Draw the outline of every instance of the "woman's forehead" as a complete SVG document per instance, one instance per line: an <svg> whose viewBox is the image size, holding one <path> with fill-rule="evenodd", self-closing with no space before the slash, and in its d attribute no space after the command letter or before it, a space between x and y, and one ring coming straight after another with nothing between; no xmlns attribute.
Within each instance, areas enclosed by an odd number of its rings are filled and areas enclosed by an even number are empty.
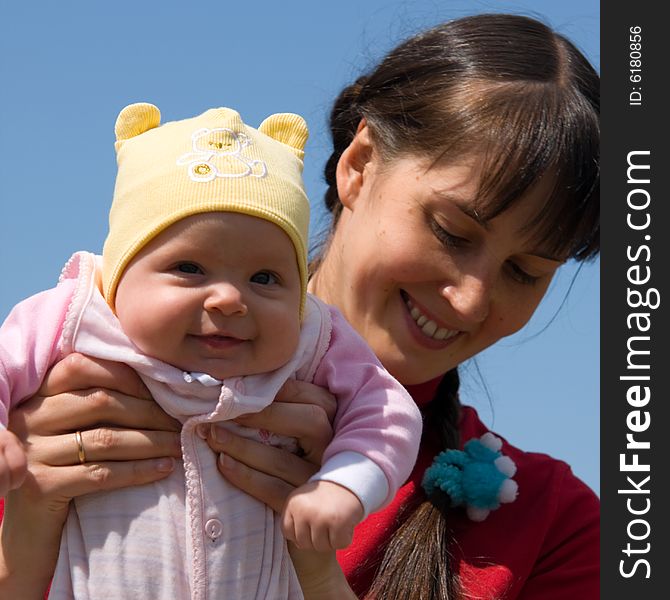
<svg viewBox="0 0 670 600"><path fill-rule="evenodd" d="M546 214L548 203L555 199L556 178L550 175L541 178L511 201L503 197L504 193L497 194L495 189L482 184L484 161L475 157L460 161L456 164L445 162L434 165L425 171L424 182L433 206L438 210L442 207L455 208L482 227L488 230L497 218L511 211L515 213L516 234L530 247L534 249L533 253L555 260L565 261L567 257L567 250L557 248L547 235L548 222L542 217Z"/></svg>
<svg viewBox="0 0 670 600"><path fill-rule="evenodd" d="M431 163L425 160L419 162L425 170L423 180L436 197L455 204L466 214L483 225L508 208L508 206L522 202L528 206L537 205L539 211L554 187L555 178L551 176L541 176L526 189L520 190L512 202L508 202L509 191L505 181L491 174L491 163L479 154L452 160L443 160Z"/></svg>

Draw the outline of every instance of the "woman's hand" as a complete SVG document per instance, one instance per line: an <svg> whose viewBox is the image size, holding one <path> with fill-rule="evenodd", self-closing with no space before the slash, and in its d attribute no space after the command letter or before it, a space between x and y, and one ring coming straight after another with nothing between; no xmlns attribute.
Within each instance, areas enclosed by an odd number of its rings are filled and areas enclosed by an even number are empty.
<svg viewBox="0 0 670 600"><path fill-rule="evenodd" d="M289 379L281 389L273 402L262 411L237 418L236 422L246 427L265 429L274 433L296 438L301 451L299 456L285 450L240 437L218 427L211 427L207 440L211 448L219 454L219 471L233 484L266 504L277 512L281 512L288 496L296 487L306 482L319 468L324 450L333 437L332 424L336 409L336 400L328 391L309 383Z"/></svg>
<svg viewBox="0 0 670 600"><path fill-rule="evenodd" d="M51 577L57 556L61 532L71 499L95 491L116 489L158 480L167 476L174 469L174 459L181 456L179 432L180 426L156 404L135 372L126 365L97 360L74 354L56 364L47 375L37 395L11 411L9 427L23 444L27 456L28 473L22 486L7 494L2 531L2 556L0 560L0 597L12 584L21 590L21 598L40 597ZM76 431L80 431L85 461L81 462Z"/></svg>
<svg viewBox="0 0 670 600"><path fill-rule="evenodd" d="M265 429L274 433L297 438L301 457L285 450L240 437L220 428L210 427L207 443L219 454L219 470L231 483L281 513L291 492L304 483L319 469L323 453L333 436L332 423L336 410L336 399L327 390L306 382L289 380L284 385L273 402L262 411L235 419L240 425ZM300 550L289 542L289 549L306 600L341 600L356 597L348 585L333 553Z"/></svg>
<svg viewBox="0 0 670 600"><path fill-rule="evenodd" d="M21 444L13 433L0 428L0 497L4 497L7 492L20 486L24 480L27 470L26 458Z"/></svg>
<svg viewBox="0 0 670 600"><path fill-rule="evenodd" d="M115 489L162 479L172 470L173 458L180 457L179 424L165 413L152 399L137 374L126 365L93 359L74 353L56 364L47 375L37 395L11 411L9 427L22 442L26 450L29 473L20 491L23 498L41 502L52 513L64 513L71 499L94 491ZM86 461L80 462L76 431L81 431L81 439Z"/></svg>

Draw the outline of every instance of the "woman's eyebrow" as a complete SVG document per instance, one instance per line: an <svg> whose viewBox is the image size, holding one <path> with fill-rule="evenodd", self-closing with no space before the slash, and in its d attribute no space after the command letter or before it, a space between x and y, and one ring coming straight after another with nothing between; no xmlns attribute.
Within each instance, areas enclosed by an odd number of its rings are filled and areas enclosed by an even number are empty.
<svg viewBox="0 0 670 600"><path fill-rule="evenodd" d="M552 255L540 249L534 249L524 253L532 257L536 257L541 259L550 261L562 264L566 262L567 259L563 257Z"/></svg>
<svg viewBox="0 0 670 600"><path fill-rule="evenodd" d="M481 216L473 205L474 203L471 199L467 198L462 195L456 194L448 190L432 189L436 196L449 202L456 208L474 221L487 231L490 231L490 220ZM566 257L554 255L540 248L535 248L523 253L525 254L558 263L562 264L566 262Z"/></svg>
<svg viewBox="0 0 670 600"><path fill-rule="evenodd" d="M448 201L452 204L467 216L472 219L486 230L490 229L488 220L483 218L472 205L473 201L460 195L454 194L448 191L434 190L435 194L439 197Z"/></svg>
<svg viewBox="0 0 670 600"><path fill-rule="evenodd" d="M489 222L485 219L479 215L476 209L465 204L459 204L458 202L454 202L457 208L469 217L475 221L481 226L485 229L489 230Z"/></svg>

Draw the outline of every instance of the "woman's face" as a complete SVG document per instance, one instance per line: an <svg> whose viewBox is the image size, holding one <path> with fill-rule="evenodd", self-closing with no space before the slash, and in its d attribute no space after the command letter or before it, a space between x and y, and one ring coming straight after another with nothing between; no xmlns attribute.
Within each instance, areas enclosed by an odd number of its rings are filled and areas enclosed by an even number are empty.
<svg viewBox="0 0 670 600"><path fill-rule="evenodd" d="M422 383L446 372L502 338L519 330L533 314L561 261L550 256L524 232L524 227L536 212L541 190L537 190L488 223L478 220L474 200L478 182L476 161L431 167L427 161L411 158L397 159L382 169L374 157L338 170L338 187L345 207L328 252L314 282L314 291L341 309L348 320L367 341L387 369L404 384Z"/></svg>

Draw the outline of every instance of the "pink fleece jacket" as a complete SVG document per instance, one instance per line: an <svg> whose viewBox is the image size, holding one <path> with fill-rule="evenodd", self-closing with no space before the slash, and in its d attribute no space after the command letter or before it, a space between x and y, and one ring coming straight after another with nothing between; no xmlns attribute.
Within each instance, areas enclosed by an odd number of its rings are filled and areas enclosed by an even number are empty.
<svg viewBox="0 0 670 600"><path fill-rule="evenodd" d="M36 393L49 367L69 352L129 363L140 375L159 404L182 423L183 462L168 478L156 483L118 491L94 493L74 500L62 537L60 554L49 598L135 598L144 600L170 598L214 599L219 598L299 598L303 597L281 531L278 517L269 508L230 485L217 472L215 455L195 431L199 423L214 422L265 442L290 446L292 441L226 422L244 413L257 412L269 404L289 376L327 387L339 400L334 424L335 436L324 455L324 465L314 478L334 481L352 490L361 500L368 514L389 502L410 473L417 454L421 428L421 416L410 396L382 367L369 348L336 310L309 296L298 349L290 362L272 373L230 378L220 382L204 374L189 374L139 352L126 336L95 285L99 259L90 253L78 253L67 263L57 287L29 298L15 308L0 329L0 421L6 425L10 408Z"/></svg>

